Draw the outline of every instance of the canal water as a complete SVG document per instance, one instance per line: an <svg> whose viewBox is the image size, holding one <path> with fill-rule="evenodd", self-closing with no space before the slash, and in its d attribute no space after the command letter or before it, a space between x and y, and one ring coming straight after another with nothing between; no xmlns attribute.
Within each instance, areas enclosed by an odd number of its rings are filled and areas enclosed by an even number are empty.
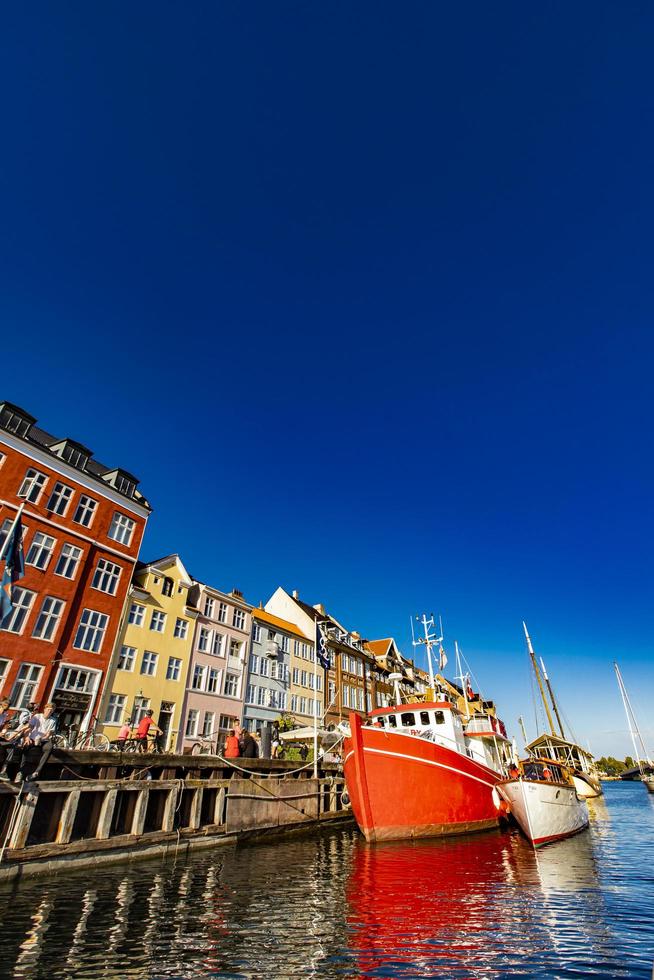
<svg viewBox="0 0 654 980"><path fill-rule="evenodd" d="M610 783L604 800L593 802L591 831L534 853L517 832L493 832L466 838L368 846L354 830L332 830L319 838L210 851L175 862L145 862L30 881L0 890L0 977L153 980L203 978L480 978L651 977L654 957L654 799L641 784Z"/></svg>

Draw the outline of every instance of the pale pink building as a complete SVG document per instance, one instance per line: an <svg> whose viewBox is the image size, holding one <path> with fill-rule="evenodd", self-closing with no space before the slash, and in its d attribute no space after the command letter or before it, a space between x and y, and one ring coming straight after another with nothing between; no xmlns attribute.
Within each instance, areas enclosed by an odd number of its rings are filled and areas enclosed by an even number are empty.
<svg viewBox="0 0 654 980"><path fill-rule="evenodd" d="M189 603L200 610L196 622L178 741L178 752L187 749L202 738L210 738L214 749L235 721L242 721L245 691L252 608L237 589L226 593L195 581L189 596Z"/></svg>

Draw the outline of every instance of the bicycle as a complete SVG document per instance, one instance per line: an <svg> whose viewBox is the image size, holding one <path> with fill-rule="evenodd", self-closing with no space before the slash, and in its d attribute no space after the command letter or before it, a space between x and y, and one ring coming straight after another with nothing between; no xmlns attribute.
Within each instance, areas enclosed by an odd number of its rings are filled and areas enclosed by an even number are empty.
<svg viewBox="0 0 654 980"><path fill-rule="evenodd" d="M105 734L97 731L99 723L97 716L92 716L90 727L84 731L78 731L74 734L69 728L69 732L65 739L65 745L59 746L78 751L106 751L110 750L110 740ZM65 736L57 736L62 738Z"/></svg>
<svg viewBox="0 0 654 980"><path fill-rule="evenodd" d="M199 740L191 745L191 754L195 756L200 755L217 755L217 747L214 741L214 737L216 733L211 733L206 736L199 736Z"/></svg>

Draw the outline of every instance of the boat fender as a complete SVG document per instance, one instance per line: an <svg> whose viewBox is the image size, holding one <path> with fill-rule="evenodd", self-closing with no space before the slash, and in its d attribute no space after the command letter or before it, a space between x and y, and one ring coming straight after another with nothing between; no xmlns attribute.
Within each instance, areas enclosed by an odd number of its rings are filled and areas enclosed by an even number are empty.
<svg viewBox="0 0 654 980"><path fill-rule="evenodd" d="M502 801L498 792L494 786L492 792L492 797L493 803L495 807L498 811L502 809Z"/></svg>
<svg viewBox="0 0 654 980"><path fill-rule="evenodd" d="M341 799L342 805L346 807L350 805L350 799L348 791L344 789L341 795Z"/></svg>

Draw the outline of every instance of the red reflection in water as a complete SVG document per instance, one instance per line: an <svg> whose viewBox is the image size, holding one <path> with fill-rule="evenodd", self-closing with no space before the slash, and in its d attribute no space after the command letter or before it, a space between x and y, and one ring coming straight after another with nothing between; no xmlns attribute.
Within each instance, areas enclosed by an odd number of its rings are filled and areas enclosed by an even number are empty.
<svg viewBox="0 0 654 980"><path fill-rule="evenodd" d="M534 855L512 835L491 833L470 837L368 844L362 840L355 850L352 870L347 889L348 915L360 976L380 975L389 977L446 975L464 978L499 976L501 949L519 934L529 917L529 910L517 902L503 903L501 894L516 881L537 883L538 873Z"/></svg>

